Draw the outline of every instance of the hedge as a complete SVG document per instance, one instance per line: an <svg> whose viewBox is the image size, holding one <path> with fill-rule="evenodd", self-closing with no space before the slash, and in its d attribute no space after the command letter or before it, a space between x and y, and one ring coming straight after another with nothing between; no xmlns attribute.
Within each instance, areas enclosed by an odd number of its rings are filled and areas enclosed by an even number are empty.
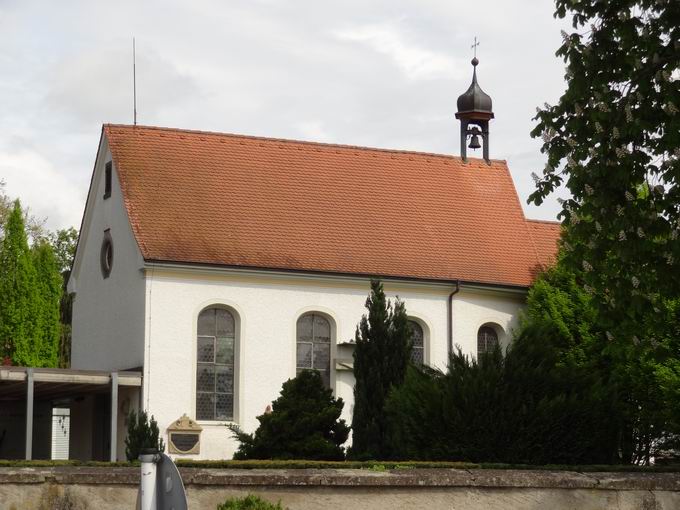
<svg viewBox="0 0 680 510"><path fill-rule="evenodd" d="M278 461L258 460L237 461L231 460L203 460L179 459L175 463L181 468L232 469L364 469L376 471L382 471L406 469L467 469L541 470L558 471L594 472L680 472L680 465L664 465L642 466L624 464L612 465L538 465L483 463L449 462L410 461L398 462L362 461L326 461L282 460ZM29 467L33 468L66 466L111 468L112 467L139 467L139 462L106 462L66 460L0 460L0 468L5 467L10 468Z"/></svg>

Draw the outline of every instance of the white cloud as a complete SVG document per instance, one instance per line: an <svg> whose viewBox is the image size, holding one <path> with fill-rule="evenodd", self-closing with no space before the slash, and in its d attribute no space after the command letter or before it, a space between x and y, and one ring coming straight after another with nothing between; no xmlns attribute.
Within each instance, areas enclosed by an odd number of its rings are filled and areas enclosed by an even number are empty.
<svg viewBox="0 0 680 510"><path fill-rule="evenodd" d="M46 226L51 229L56 229L68 225L79 226L81 213L80 205L88 193L70 181L66 175L58 170L53 162L35 152L28 150L21 150L16 152L0 152L0 174L6 182L6 194L12 198L19 197L24 206L29 208L32 215L39 219L47 219ZM73 199L77 198L75 205Z"/></svg>
<svg viewBox="0 0 680 510"><path fill-rule="evenodd" d="M414 80L456 77L460 76L460 63L449 55L440 53L420 46L415 43L408 41L406 36L394 26L387 24L381 25L368 25L360 27L334 31L334 35L341 40L363 43L373 50L390 57L407 78Z"/></svg>
<svg viewBox="0 0 680 510"><path fill-rule="evenodd" d="M102 48L90 49L75 56L66 55L48 72L51 85L45 99L45 104L57 113L72 117L89 125L110 122L131 122L133 115L133 84L131 51L122 44L115 48ZM147 122L158 117L159 112L170 110L187 101L196 93L196 87L191 77L179 72L176 67L147 46L137 57L137 108L139 117Z"/></svg>
<svg viewBox="0 0 680 510"><path fill-rule="evenodd" d="M456 97L469 86L472 37L481 37L479 83L493 97L496 116L491 127L491 156L509 161L522 202L531 191L530 171L540 171L544 163L537 144L529 138L535 106L547 101L554 103L563 89L563 65L553 54L560 42L558 21L552 18L553 2L482 0L474 3L444 2L437 0L386 0L337 2L265 0L195 0L191 2L164 0L101 2L35 2L0 0L0 177L8 182L8 192L49 220L50 229L80 224L102 122L132 122L131 37L137 37L139 122L146 124L458 154L458 125L454 117ZM529 208L532 216L553 217L551 207Z"/></svg>

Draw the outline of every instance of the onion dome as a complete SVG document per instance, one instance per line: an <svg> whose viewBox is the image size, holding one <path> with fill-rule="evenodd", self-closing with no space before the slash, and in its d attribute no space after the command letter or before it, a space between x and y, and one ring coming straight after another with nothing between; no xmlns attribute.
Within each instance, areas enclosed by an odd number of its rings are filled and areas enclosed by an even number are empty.
<svg viewBox="0 0 680 510"><path fill-rule="evenodd" d="M459 114L480 113L486 118L493 118L492 105L492 100L490 96L484 92L478 84L476 74L476 67L479 62L475 56L471 62L474 67L472 82L467 91L458 97L457 102L458 111L456 116L460 119Z"/></svg>

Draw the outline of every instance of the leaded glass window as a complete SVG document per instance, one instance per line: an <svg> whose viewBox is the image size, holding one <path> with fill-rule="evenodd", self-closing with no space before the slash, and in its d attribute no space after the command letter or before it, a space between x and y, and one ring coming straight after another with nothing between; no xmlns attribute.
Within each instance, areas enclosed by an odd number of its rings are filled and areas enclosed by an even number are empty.
<svg viewBox="0 0 680 510"><path fill-rule="evenodd" d="M481 355L492 352L498 345L498 337L496 331L492 327L488 326L484 326L479 329L478 334L478 359Z"/></svg>
<svg viewBox="0 0 680 510"><path fill-rule="evenodd" d="M424 361L424 336L422 327L416 321L409 320L408 323L411 333L412 346L411 361L417 365L423 365Z"/></svg>
<svg viewBox="0 0 680 510"><path fill-rule="evenodd" d="M311 313L303 316L298 319L296 336L297 346L297 352L296 373L300 373L303 369L313 369L319 372L326 387L330 388L331 329L329 321L323 317L317 314Z"/></svg>
<svg viewBox="0 0 680 510"><path fill-rule="evenodd" d="M197 353L196 394L196 419L201 420L233 420L234 412L234 383L235 323L234 316L228 310L221 308L208 308L201 312L198 319Z"/></svg>

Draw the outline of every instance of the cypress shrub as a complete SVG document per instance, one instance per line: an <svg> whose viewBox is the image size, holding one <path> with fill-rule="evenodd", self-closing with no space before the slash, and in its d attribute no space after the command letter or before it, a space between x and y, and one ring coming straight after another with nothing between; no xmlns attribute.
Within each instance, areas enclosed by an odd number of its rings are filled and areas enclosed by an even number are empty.
<svg viewBox="0 0 680 510"><path fill-rule="evenodd" d="M256 417L261 424L253 435L242 431L235 425L228 426L240 444L234 456L235 460L260 459L344 460L344 450L341 445L348 439L349 428L340 417L344 404L341 398L334 398L331 390L325 387L319 373L312 370L303 370L294 378L284 382L279 398L272 402L272 411Z"/></svg>
<svg viewBox="0 0 680 510"><path fill-rule="evenodd" d="M127 436L125 440L126 450L126 456L128 461L137 460L144 449L155 449L163 453L165 448L164 441L160 436L160 432L157 423L152 415L150 421L146 411L137 412L131 410L127 418Z"/></svg>
<svg viewBox="0 0 680 510"><path fill-rule="evenodd" d="M355 459L385 459L391 456L387 418L384 411L385 402L392 388L397 387L403 382L410 360L412 348L411 333L404 303L397 299L394 308L386 298L381 282L374 279L371 283L371 292L365 304L369 314L363 316L357 328L355 337L356 345L354 353L354 374L355 378L353 419L352 423L353 441L349 456Z"/></svg>
<svg viewBox="0 0 680 510"><path fill-rule="evenodd" d="M551 342L556 333L550 324L540 323L525 327L504 357L499 348L475 360L463 355L459 348L451 357L447 373L431 369L410 368L403 385L393 390L385 407L390 424L391 446L396 457L401 459L482 462L498 462L518 464L602 464L614 462L617 452L617 429L620 420L613 387L600 379L596 372L560 360L559 351Z"/></svg>
<svg viewBox="0 0 680 510"><path fill-rule="evenodd" d="M622 419L617 388L590 364L583 364L562 355L562 348L554 342L558 336L553 323L548 321L537 321L524 327L515 340L506 357L506 369L505 384L508 402L515 402L506 412L505 423L514 429L523 431L515 441L509 442L506 452L507 458L530 464L608 464L616 461L618 453L618 433Z"/></svg>

